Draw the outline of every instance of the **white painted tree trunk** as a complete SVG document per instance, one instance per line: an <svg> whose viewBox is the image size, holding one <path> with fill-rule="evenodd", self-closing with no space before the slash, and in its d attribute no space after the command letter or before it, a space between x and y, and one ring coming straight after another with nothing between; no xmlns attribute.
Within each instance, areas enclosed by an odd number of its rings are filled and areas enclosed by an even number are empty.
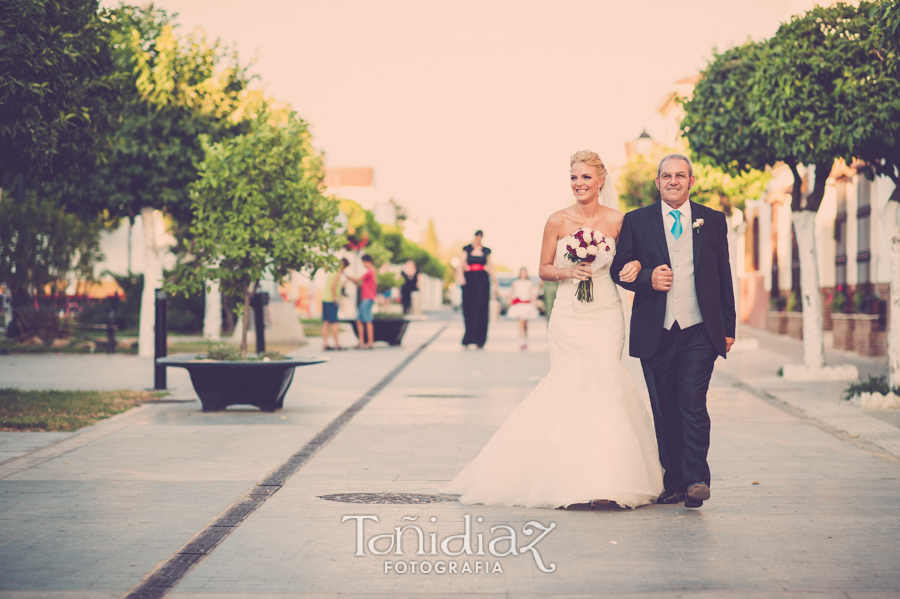
<svg viewBox="0 0 900 599"><path fill-rule="evenodd" d="M154 357L155 303L155 289L161 287L163 275L157 231L155 215L153 208L144 208L140 211L143 228L144 250L144 279L139 322L138 356L143 357Z"/></svg>
<svg viewBox="0 0 900 599"><path fill-rule="evenodd" d="M819 281L817 254L815 238L815 212L804 210L792 212L792 220L798 248L800 263L803 341L804 353L804 366L811 369L821 369L825 366L822 303Z"/></svg>
<svg viewBox="0 0 900 599"><path fill-rule="evenodd" d="M221 340L221 326L222 322L221 313L221 299L220 286L218 281L208 281L205 290L205 303L203 333L203 337L208 340L217 341Z"/></svg>
<svg viewBox="0 0 900 599"><path fill-rule="evenodd" d="M900 203L893 201L887 201L882 213L882 222L890 244L891 273L888 335L889 380L891 388L900 386L900 225L897 220Z"/></svg>

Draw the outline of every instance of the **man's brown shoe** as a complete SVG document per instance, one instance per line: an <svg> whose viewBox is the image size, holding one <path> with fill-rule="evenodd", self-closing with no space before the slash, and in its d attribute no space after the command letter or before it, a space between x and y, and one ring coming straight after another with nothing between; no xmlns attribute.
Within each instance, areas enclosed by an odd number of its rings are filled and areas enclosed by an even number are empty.
<svg viewBox="0 0 900 599"><path fill-rule="evenodd" d="M698 508L703 505L703 501L710 498L710 490L708 485L702 481L689 486L686 493L685 503L685 507L692 508Z"/></svg>
<svg viewBox="0 0 900 599"><path fill-rule="evenodd" d="M688 486L686 494L689 497L693 499L706 500L710 498L710 487L704 482L697 482Z"/></svg>

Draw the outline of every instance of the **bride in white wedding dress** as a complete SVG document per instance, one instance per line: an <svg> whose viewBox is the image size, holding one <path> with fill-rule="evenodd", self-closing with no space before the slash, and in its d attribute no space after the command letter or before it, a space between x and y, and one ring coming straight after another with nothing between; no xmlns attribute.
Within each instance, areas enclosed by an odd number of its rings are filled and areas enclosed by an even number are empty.
<svg viewBox="0 0 900 599"><path fill-rule="evenodd" d="M571 157L572 189L577 201L574 205L551 215L545 227L539 274L544 281L561 281L549 323L550 372L510 415L479 454L444 490L447 494L459 494L461 503L553 508L603 499L632 508L654 502L664 489L652 420L630 374L621 361L625 335L622 303L616 286L609 275L609 261L595 270L584 262L572 267L566 257L566 238L579 229L605 234L612 257L623 214L610 205L616 193L604 184L607 172L597 153L582 150ZM575 298L579 282L591 278L593 286L593 302L582 302ZM634 280L641 268L636 261L623 268L623 281Z"/></svg>

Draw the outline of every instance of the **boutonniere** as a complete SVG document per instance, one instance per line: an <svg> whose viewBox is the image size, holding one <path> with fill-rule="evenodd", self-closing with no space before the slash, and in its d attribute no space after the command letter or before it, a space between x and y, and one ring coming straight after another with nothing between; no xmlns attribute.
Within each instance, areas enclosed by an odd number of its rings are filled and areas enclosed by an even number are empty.
<svg viewBox="0 0 900 599"><path fill-rule="evenodd" d="M700 232L701 229L704 223L704 219L697 219L693 221L692 227L696 232Z"/></svg>

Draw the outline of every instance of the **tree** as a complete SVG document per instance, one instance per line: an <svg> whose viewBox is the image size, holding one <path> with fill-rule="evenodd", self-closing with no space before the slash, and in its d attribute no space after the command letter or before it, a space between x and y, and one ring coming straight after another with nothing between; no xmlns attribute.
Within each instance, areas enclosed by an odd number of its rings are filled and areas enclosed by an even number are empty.
<svg viewBox="0 0 900 599"><path fill-rule="evenodd" d="M0 3L0 138L0 177L5 173L23 174L30 181L39 180L53 172L57 173L74 163L90 169L104 125L109 117L108 105L113 95L113 63L110 52L108 26L97 12L98 0L74 0L63 2L44 0L19 0Z"/></svg>
<svg viewBox="0 0 900 599"><path fill-rule="evenodd" d="M627 211L654 203L660 198L655 183L659 161L669 153L683 153L692 159L696 182L691 191L691 200L722 211L730 217L734 209L743 210L747 200L759 198L764 192L770 176L767 172L747 167L746 172L738 171L734 174L724 171L709 160L697 155L682 137L677 148L669 148L658 146L647 156L637 155L628 161L617 179L617 190L622 211Z"/></svg>
<svg viewBox="0 0 900 599"><path fill-rule="evenodd" d="M625 212L654 203L660 198L655 184L658 162L664 154L655 149L651 156L636 155L629 160L617 178L616 183L620 209Z"/></svg>
<svg viewBox="0 0 900 599"><path fill-rule="evenodd" d="M239 314L247 314L251 298L265 274L280 282L293 270L312 271L335 264L334 253L343 239L338 232L338 203L320 192L324 176L321 156L313 149L307 124L293 114L285 125L272 123L264 113L256 119L248 133L213 143L205 135L202 140L205 158L200 165L200 178L189 186L193 215L191 251L196 258L190 265L182 264L165 286L171 291L185 293L198 291L210 280L218 280L226 293L238 293L243 300L238 308ZM241 333L241 356L246 358L248 320L245 316Z"/></svg>
<svg viewBox="0 0 900 599"><path fill-rule="evenodd" d="M885 228L890 245L891 273L889 322L888 327L889 381L891 388L900 387L900 225L897 220L900 209L900 0L873 3L867 15L863 6L858 17L866 20L871 27L871 35L860 40L868 45L866 49L871 59L857 67L853 75L841 89L842 100L854 109L846 115L855 120L857 128L862 134L862 140L855 145L855 154L869 166L863 172L872 179L876 174L888 177L894 184L894 189L881 214L881 221Z"/></svg>
<svg viewBox="0 0 900 599"><path fill-rule="evenodd" d="M858 39L868 34L858 24L856 8L840 3L829 8L817 7L781 26L774 37L762 44L749 43L717 56L704 73L685 109L684 131L693 149L716 165L733 174L782 162L790 168L794 178L791 197L792 219L800 255L803 313L804 364L807 369L817 371L824 367L824 345L814 225L832 166L836 159L849 156L858 133L843 117L851 108L839 102L839 91L852 67L867 59ZM803 193L803 164L810 165L814 183L808 195ZM859 10L868 10L869 4L863 1Z"/></svg>
<svg viewBox="0 0 900 599"><path fill-rule="evenodd" d="M145 273L139 330L139 355L152 356L154 305L154 289L160 286L162 279L161 253L166 249L159 243L160 233L154 211L163 210L179 221L189 223L191 215L188 187L198 177L196 165L204 158L199 136L208 134L213 142L244 130L251 115L243 104L250 78L235 54L226 53L218 41L210 41L199 28L183 38L179 37L167 13L161 9L124 6L105 13L111 28L110 37L117 68L126 75L119 89L121 98L117 126L111 137L109 155L105 164L89 182L69 188L69 200L83 207L89 205L95 210L107 210L114 216L141 217L144 234Z"/></svg>
<svg viewBox="0 0 900 599"><path fill-rule="evenodd" d="M40 300L49 294L65 293L70 271L83 280L93 280L94 266L103 259L99 242L100 231L105 227L101 218L87 221L64 211L53 201L39 196L36 190L28 189L22 204L6 195L0 200L0 282L7 286L14 305L12 329L20 336L40 335L46 342L59 335L57 309L41 309Z"/></svg>

